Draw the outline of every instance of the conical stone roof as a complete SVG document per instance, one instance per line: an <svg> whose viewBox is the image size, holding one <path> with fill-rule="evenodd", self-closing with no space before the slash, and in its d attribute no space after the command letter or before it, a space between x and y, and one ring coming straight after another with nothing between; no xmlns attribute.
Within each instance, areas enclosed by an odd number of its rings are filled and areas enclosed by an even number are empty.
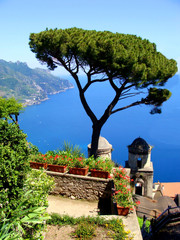
<svg viewBox="0 0 180 240"><path fill-rule="evenodd" d="M140 138L137 138L133 141L131 145L128 146L128 149L130 153L137 154L146 154L150 152L152 148L144 139L139 137Z"/></svg>
<svg viewBox="0 0 180 240"><path fill-rule="evenodd" d="M105 150L112 149L112 145L103 137L100 136L98 142L98 150ZM88 148L91 148L91 144L90 145L89 143Z"/></svg>

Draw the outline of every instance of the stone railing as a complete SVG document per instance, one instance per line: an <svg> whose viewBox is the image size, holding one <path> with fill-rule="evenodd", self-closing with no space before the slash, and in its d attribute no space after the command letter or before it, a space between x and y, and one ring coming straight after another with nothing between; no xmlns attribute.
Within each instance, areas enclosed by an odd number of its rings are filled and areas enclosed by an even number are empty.
<svg viewBox="0 0 180 240"><path fill-rule="evenodd" d="M47 171L47 174L53 177L55 181L55 189L50 193L53 194L60 195L73 198L74 199L83 199L91 201L99 200L99 198L110 198L112 190L113 182L111 179L106 179L98 178L87 176L76 175L65 173L59 173L55 172Z"/></svg>

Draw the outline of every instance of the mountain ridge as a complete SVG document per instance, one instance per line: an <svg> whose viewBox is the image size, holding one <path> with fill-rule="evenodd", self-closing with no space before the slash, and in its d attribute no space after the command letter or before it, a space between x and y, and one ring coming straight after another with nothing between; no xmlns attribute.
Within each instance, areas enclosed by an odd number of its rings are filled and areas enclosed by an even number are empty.
<svg viewBox="0 0 180 240"><path fill-rule="evenodd" d="M68 80L62 79L51 74L49 70L38 68L33 69L28 67L27 63L19 62L21 61L13 62L8 62L4 60L0 59L0 96L7 98L13 97L26 105L37 104L44 100L48 99L48 95L53 94L64 91L69 88L73 88L73 85Z"/></svg>

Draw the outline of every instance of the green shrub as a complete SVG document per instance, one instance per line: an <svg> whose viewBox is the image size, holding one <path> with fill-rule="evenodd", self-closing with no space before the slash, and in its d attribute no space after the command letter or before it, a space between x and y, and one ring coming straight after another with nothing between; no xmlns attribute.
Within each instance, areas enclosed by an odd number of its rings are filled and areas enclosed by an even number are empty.
<svg viewBox="0 0 180 240"><path fill-rule="evenodd" d="M15 239L28 239L36 240L42 239L42 230L45 228L44 221L51 218L49 216L46 212L46 209L48 205L47 199L48 193L52 188L54 184L53 179L49 176L47 176L45 172L41 171L32 170L29 174L24 184L22 193L16 201L16 208L9 209L9 203L4 199L1 205L1 212L0 235L0 239L7 239L2 236L7 236L9 240ZM14 229L16 229L17 234L17 238L14 234Z"/></svg>
<svg viewBox="0 0 180 240"><path fill-rule="evenodd" d="M107 230L108 230L108 236L113 239L115 240L119 240L119 239L123 240L128 239L133 239L130 233L130 231L125 231L122 219L116 218L111 219L107 220L101 217L83 217L75 218L65 215L61 215L53 213L52 215L51 213L51 219L47 220L47 224L52 225L56 225L60 226L65 225L80 225L81 227L82 228L77 227L78 231L78 235L75 236L81 235L80 239L88 239L90 238L85 238L85 236L92 236L90 233L94 230L91 231L91 227L94 226L94 228L98 227L102 227ZM90 224L90 230L88 227ZM81 237L84 235L84 238Z"/></svg>
<svg viewBox="0 0 180 240"><path fill-rule="evenodd" d="M30 195L26 204L27 208L29 206L36 206L47 207L48 205L47 196L48 198L48 193L53 189L55 185L54 180L51 176L49 176L42 170L36 171L38 170L31 170L33 171L29 172L25 183L23 188L23 192L32 191L31 195Z"/></svg>
<svg viewBox="0 0 180 240"><path fill-rule="evenodd" d="M74 218L67 215L60 215L56 213L52 213L51 216L51 217L47 222L47 224L54 225L62 226L63 225L74 225L79 222L79 219L78 218Z"/></svg>
<svg viewBox="0 0 180 240"><path fill-rule="evenodd" d="M22 193L22 190L27 174L30 170L29 164L28 162L29 150L26 139L26 135L20 130L16 124L9 123L5 120L0 119L0 202L2 203L6 199L8 202L9 209L16 208L17 204L17 200Z"/></svg>
<svg viewBox="0 0 180 240"><path fill-rule="evenodd" d="M0 119L0 220L0 239L4 240L23 239L42 240L42 236L41 232L44 227L44 221L49 218L46 213L47 201L47 195L53 184L53 180L42 171L31 171L29 164L29 147L26 139L26 135L19 129L18 125L14 123L10 123L6 120Z"/></svg>
<svg viewBox="0 0 180 240"><path fill-rule="evenodd" d="M80 223L77 227L74 233L72 234L78 238L82 239L83 240L88 240L92 239L95 235L95 224Z"/></svg>
<svg viewBox="0 0 180 240"><path fill-rule="evenodd" d="M29 144L29 150L30 154L34 155L40 153L38 148L35 144L34 146L31 142L27 143Z"/></svg>
<svg viewBox="0 0 180 240"><path fill-rule="evenodd" d="M42 239L42 235L41 232L44 228L45 227L44 222L50 218L48 214L46 212L46 207L40 207L36 206L36 207L31 206L27 207L27 202L30 197L31 197L32 191L28 191L17 200L18 205L17 208L12 210L10 214L7 208L7 204L4 204L3 209L1 213L0 230L0 239L3 240L17 240L26 239L37 240Z"/></svg>
<svg viewBox="0 0 180 240"><path fill-rule="evenodd" d="M64 142L64 144L62 148L62 151L66 151L64 152L69 153L73 155L73 157L84 157L84 153L83 155L82 151L79 146L71 144L68 142Z"/></svg>
<svg viewBox="0 0 180 240"><path fill-rule="evenodd" d="M152 223L148 220L146 220L146 224L145 228L146 232L149 232L149 228L151 224ZM143 225L143 218L138 217L138 221L140 228L141 229Z"/></svg>

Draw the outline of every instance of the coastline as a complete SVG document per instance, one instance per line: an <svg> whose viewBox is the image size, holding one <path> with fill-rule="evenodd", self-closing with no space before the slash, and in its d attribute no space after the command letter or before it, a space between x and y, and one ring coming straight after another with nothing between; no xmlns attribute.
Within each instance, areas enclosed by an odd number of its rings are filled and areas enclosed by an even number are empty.
<svg viewBox="0 0 180 240"><path fill-rule="evenodd" d="M23 105L24 106L26 107L27 106L37 105L42 103L43 102L50 99L49 98L48 96L47 97L40 99L36 100L38 99L25 99ZM53 95L63 92L68 91L66 90L72 89L75 87L73 86L69 86L71 87L67 87L61 90L50 93L47 95Z"/></svg>

